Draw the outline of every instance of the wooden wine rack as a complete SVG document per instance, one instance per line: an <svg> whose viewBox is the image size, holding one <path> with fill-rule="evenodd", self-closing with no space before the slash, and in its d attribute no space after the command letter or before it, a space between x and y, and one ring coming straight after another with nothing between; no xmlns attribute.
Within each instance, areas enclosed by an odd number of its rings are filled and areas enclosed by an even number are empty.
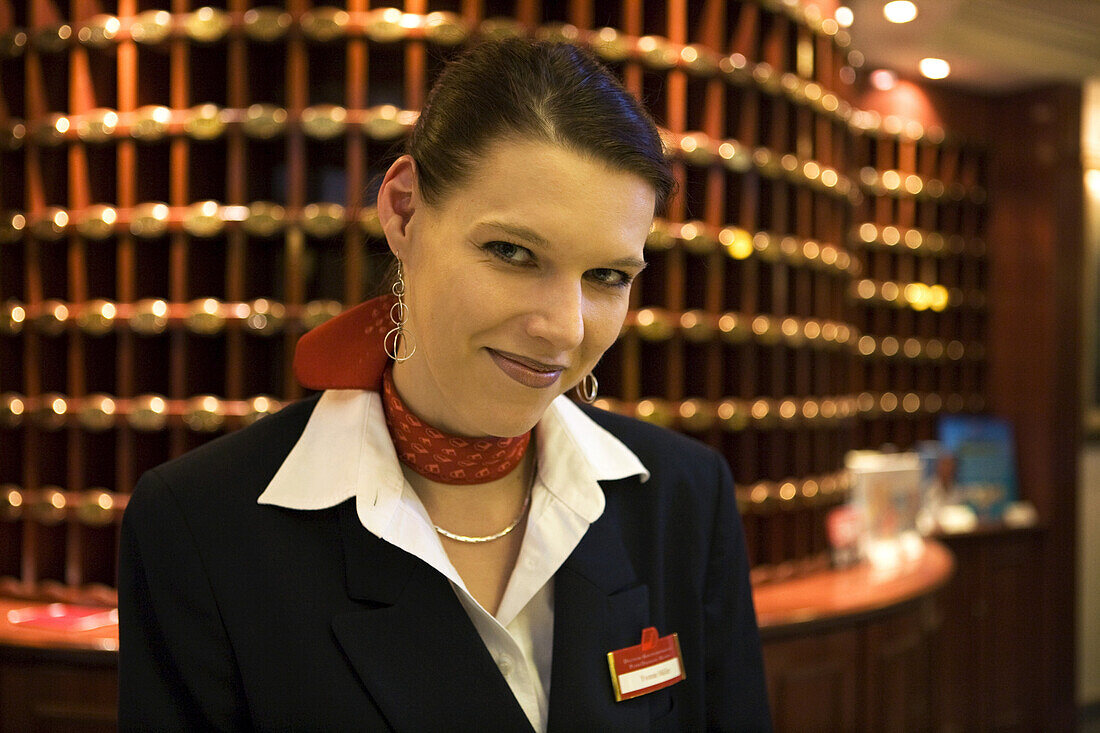
<svg viewBox="0 0 1100 733"><path fill-rule="evenodd" d="M842 458L848 449L932 438L939 413L982 409L985 398L983 191L982 153L919 124L855 109L846 35L813 4L757 0L543 0L407 0L399 10L352 0L338 7L291 0L277 7L244 0L30 0L0 1L0 593L27 597L112 600L118 523L129 492L142 471L303 396L289 367L300 334L371 293L388 262L367 191L409 132L432 80L447 59L477 36L518 33L572 41L593 49L649 108L663 130L680 189L647 241L648 269L635 288L624 334L598 367L604 407L688 432L724 452L733 468L757 580L786 575L827 563L824 513L847 497Z"/></svg>

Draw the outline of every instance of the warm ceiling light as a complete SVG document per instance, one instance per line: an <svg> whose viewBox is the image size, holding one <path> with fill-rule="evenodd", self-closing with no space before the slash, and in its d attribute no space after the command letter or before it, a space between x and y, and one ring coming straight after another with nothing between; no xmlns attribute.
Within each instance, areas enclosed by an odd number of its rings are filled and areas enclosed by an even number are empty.
<svg viewBox="0 0 1100 733"><path fill-rule="evenodd" d="M834 18L836 22L840 27L845 28L850 27L854 21L854 14L851 8L844 6L839 6L834 13Z"/></svg>
<svg viewBox="0 0 1100 733"><path fill-rule="evenodd" d="M893 0L892 2L888 2L883 8L884 15L887 20L894 23L906 23L911 21L917 16L917 8L915 4L909 0Z"/></svg>
<svg viewBox="0 0 1100 733"><path fill-rule="evenodd" d="M896 86L897 80L897 76L894 72L884 69L877 69L871 73L869 79L872 86L877 89L883 91L888 91Z"/></svg>
<svg viewBox="0 0 1100 733"><path fill-rule="evenodd" d="M942 59L934 58L924 58L919 63L919 69L922 75L930 79L942 79L946 77L950 74L950 66L948 62Z"/></svg>
<svg viewBox="0 0 1100 733"><path fill-rule="evenodd" d="M1086 188L1094 197L1100 197L1100 169L1091 169L1086 171L1085 170L1084 179Z"/></svg>

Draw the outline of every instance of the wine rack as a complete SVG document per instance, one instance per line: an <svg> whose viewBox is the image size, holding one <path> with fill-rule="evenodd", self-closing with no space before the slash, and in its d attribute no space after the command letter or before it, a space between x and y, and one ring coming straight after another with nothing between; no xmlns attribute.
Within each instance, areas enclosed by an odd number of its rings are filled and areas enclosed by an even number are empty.
<svg viewBox="0 0 1100 733"><path fill-rule="evenodd" d="M570 0L407 0L399 9L356 0L335 5L292 0L278 5L242 0L0 0L0 593L27 598L111 599L118 520L140 472L304 396L289 368L299 335L372 293L389 264L368 190L403 144L432 80L449 57L480 36L515 34L574 42L592 49L650 109L662 130L680 189L646 241L649 266L636 285L623 335L598 365L602 406L689 433L723 451L733 468L756 580L762 582L826 564L825 514L848 495L842 457L851 448L893 443L903 448L934 435L937 415L985 406L985 288L983 153L933 128L855 108L847 35L814 4L789 0Z"/></svg>

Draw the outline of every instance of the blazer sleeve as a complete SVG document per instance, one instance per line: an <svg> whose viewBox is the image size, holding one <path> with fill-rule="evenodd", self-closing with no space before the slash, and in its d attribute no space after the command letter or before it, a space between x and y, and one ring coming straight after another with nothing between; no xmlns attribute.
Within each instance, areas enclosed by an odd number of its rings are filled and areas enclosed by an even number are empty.
<svg viewBox="0 0 1100 733"><path fill-rule="evenodd" d="M771 731L772 727L759 633L754 609L743 528L737 508L732 477L725 458L714 455L720 486L714 517L713 539L707 565L704 616L705 621L707 730L736 731Z"/></svg>
<svg viewBox="0 0 1100 733"><path fill-rule="evenodd" d="M141 478L130 500L122 522L119 557L119 730L236 730L248 727L240 676L197 545L174 493L154 469Z"/></svg>

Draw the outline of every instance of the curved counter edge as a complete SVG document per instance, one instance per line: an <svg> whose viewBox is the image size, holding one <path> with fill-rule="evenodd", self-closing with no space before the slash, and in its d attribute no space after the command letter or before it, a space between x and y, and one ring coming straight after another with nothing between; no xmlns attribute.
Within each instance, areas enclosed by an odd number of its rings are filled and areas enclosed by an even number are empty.
<svg viewBox="0 0 1100 733"><path fill-rule="evenodd" d="M857 623L930 595L944 586L954 573L955 563L951 552L939 542L926 540L920 557L905 560L890 569L878 568L865 561L848 568L824 571L790 579L760 584L753 588L754 602L761 634L765 639L795 633L806 633L814 628L842 624Z"/></svg>
<svg viewBox="0 0 1100 733"><path fill-rule="evenodd" d="M941 588L954 573L954 560L949 550L936 541L926 541L920 557L906 561L888 570L876 568L865 562L849 568L824 571L790 579L760 584L753 588L755 608L762 636L766 638L809 631L815 626L857 622L926 596ZM117 625L111 625L88 631L57 631L24 627L11 622L11 613L39 604L19 600L0 598L0 646L9 649L37 650L42 653L75 653L86 658L98 656L114 657L118 646Z"/></svg>

